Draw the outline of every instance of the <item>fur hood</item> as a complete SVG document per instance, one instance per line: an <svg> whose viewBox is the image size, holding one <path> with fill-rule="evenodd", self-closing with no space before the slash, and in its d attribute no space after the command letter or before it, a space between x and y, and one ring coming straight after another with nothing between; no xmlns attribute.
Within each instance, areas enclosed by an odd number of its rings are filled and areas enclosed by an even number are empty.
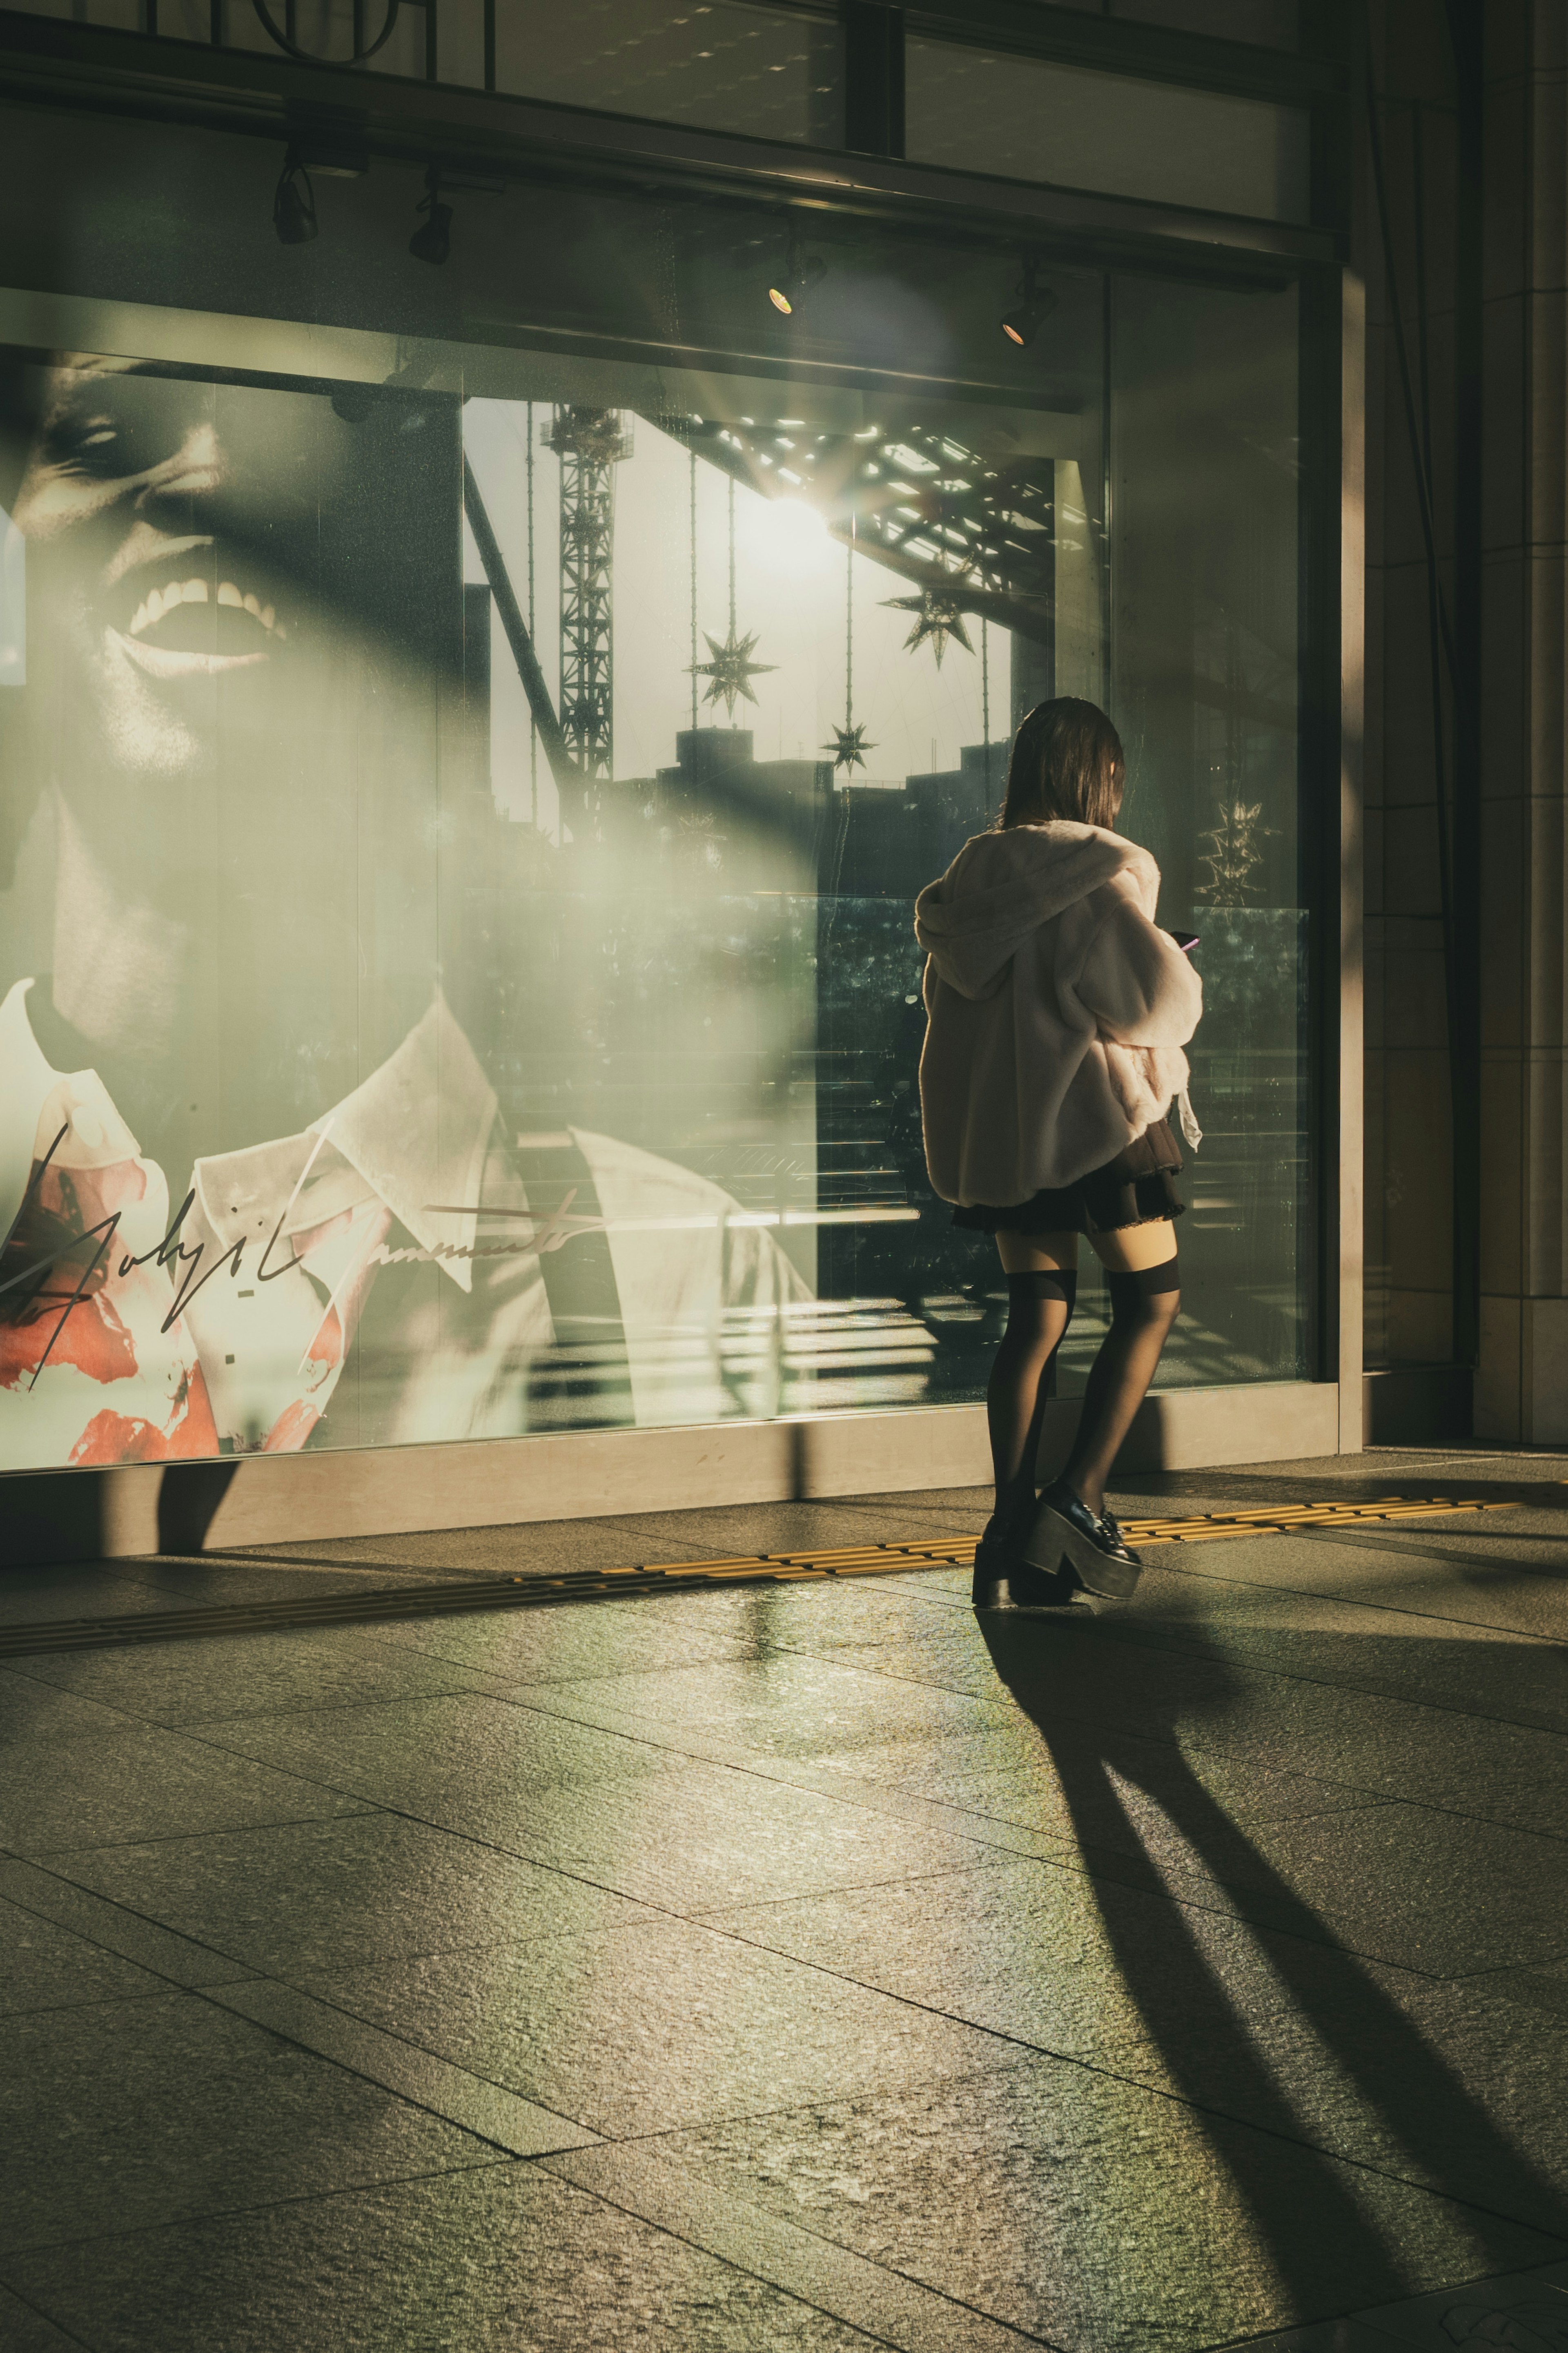
<svg viewBox="0 0 1568 2353"><path fill-rule="evenodd" d="M1037 927L1123 875L1144 917L1152 920L1161 877L1149 852L1111 832L1085 824L1056 820L978 835L966 843L943 876L923 889L916 902L916 935L942 978L966 998L979 1001L995 993L1016 952Z"/></svg>

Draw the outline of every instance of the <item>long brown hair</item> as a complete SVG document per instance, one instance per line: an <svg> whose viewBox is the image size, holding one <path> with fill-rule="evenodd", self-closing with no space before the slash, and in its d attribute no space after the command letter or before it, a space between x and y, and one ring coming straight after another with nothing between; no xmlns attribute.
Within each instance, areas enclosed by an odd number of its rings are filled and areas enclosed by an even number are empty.
<svg viewBox="0 0 1568 2353"><path fill-rule="evenodd" d="M996 821L997 829L1061 818L1111 828L1119 813L1125 776L1124 750L1116 729L1100 707L1076 697L1059 697L1038 703L1022 721L1012 745L1004 806Z"/></svg>

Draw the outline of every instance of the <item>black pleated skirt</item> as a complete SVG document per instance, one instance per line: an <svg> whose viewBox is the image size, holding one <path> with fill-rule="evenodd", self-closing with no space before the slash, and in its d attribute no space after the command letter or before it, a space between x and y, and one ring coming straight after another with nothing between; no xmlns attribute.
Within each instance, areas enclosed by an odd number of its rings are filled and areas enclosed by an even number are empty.
<svg viewBox="0 0 1568 2353"><path fill-rule="evenodd" d="M1062 1188L1045 1188L1022 1204L1001 1207L980 1205L955 1208L952 1222L955 1228L994 1235L1003 1230L1034 1234L1075 1231L1089 1236L1162 1219L1175 1220L1185 1209L1173 1181L1184 1165L1168 1123L1163 1119L1100 1167Z"/></svg>

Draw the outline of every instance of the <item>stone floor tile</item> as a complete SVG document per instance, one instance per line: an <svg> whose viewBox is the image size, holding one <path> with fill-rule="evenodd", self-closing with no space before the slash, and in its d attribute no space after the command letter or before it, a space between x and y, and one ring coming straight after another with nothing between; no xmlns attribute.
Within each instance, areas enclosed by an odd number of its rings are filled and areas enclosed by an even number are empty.
<svg viewBox="0 0 1568 2353"><path fill-rule="evenodd" d="M1524 2227L1145 2092L1067 2061L1040 2059L991 2073L660 2136L656 2147L713 2182L999 2320L1079 2353L1183 2353L1276 2330L1342 2302L1368 2306L1449 2279L1554 2257L1554 2245Z"/></svg>
<svg viewBox="0 0 1568 2353"><path fill-rule="evenodd" d="M59 1689L13 1666L0 1667L0 1754L10 1766L45 1747L63 1743L139 1734L145 1729L135 1719L111 1704Z"/></svg>
<svg viewBox="0 0 1568 2353"><path fill-rule="evenodd" d="M137 1573L140 1564L67 1564L27 1568L7 1568L0 1576L0 1628L17 1628L39 1623L90 1618L128 1616L171 1606L154 1582Z"/></svg>
<svg viewBox="0 0 1568 2353"><path fill-rule="evenodd" d="M896 1494L868 1503L865 1499L805 1500L751 1505L728 1505L693 1512L653 1513L638 1515L633 1524L650 1550L631 1556L673 1562L710 1551L746 1555L800 1549L820 1549L908 1540L913 1528L914 1541L946 1530L924 1514L918 1517L903 1508L903 1498ZM961 1528L955 1514L953 1533L978 1532Z"/></svg>
<svg viewBox="0 0 1568 2353"><path fill-rule="evenodd" d="M1190 1912L1191 1950L1166 1939L1156 1996L1137 1971L1138 1953L1119 1939L1129 1995L1157 2029L1124 2070L1190 2100L1468 2202L1504 2212L1559 2239L1568 2239L1568 2119L1561 2092L1568 2069L1568 2022L1508 1998L1490 1977L1436 1983L1414 1972L1385 1969L1284 1937L1260 1937L1249 1968L1245 1926L1222 1938ZM1267 1968L1276 1981L1275 1998L1248 2000L1248 1988Z"/></svg>
<svg viewBox="0 0 1568 2353"><path fill-rule="evenodd" d="M999 1821L1011 1821L1091 1846L1109 1845L1155 1852L1171 1830L1164 1800L1177 1801L1195 1789L1232 1822L1256 1823L1353 1810L1387 1801L1319 1778L1261 1767L1226 1754L1181 1751L1166 1742L1135 1742L1123 1736L1118 1753L1137 1757L1137 1776L1098 1774L1074 1792L1076 1815L1056 1762L1048 1753L1031 1762L990 1771L967 1769L962 1744L925 1743L922 1755L913 1743L881 1753L900 1791ZM855 1778L866 1778L862 1754L830 1760Z"/></svg>
<svg viewBox="0 0 1568 2353"><path fill-rule="evenodd" d="M1102 1635L1109 1639L1169 1643L1248 1667L1390 1695L1507 1722L1568 1731L1568 1684L1557 1642L1522 1639L1510 1632L1373 1605L1363 1593L1343 1598L1258 1587L1237 1556L1267 1548L1262 1541L1226 1547L1232 1577L1148 1569L1131 1606L1105 1615ZM1298 1555L1312 1549L1307 1540L1281 1539Z"/></svg>
<svg viewBox="0 0 1568 2353"><path fill-rule="evenodd" d="M1301 1819L1250 1823L1245 1838L1215 1812L1196 1809L1176 1825L1181 1839L1153 1844L1151 1857L1172 1890L1203 1901L1202 1878L1220 1881L1245 1916L1300 1935L1324 1935L1363 1955L1441 1977L1551 1959L1563 1950L1568 1916L1568 1850L1563 1843L1415 1805L1390 1803ZM1102 1850L1089 1858L1092 1869L1109 1868Z"/></svg>
<svg viewBox="0 0 1568 2353"><path fill-rule="evenodd" d="M216 2003L469 2132L512 2156L528 2157L592 2145L595 2135L493 2084L287 1985L262 1978L224 1988L208 1996Z"/></svg>
<svg viewBox="0 0 1568 2353"><path fill-rule="evenodd" d="M1244 2121L1568 2236L1568 2121L1560 2094L1568 2069L1568 1971L1436 1983L1415 1972L1368 1967L1347 1954L1145 1893L1031 1862L997 1863L883 1889L722 1910L710 1917L731 1933L1050 2052L1078 2057ZM1560 2005L1544 2015L1514 1989L1548 1985Z"/></svg>
<svg viewBox="0 0 1568 2353"><path fill-rule="evenodd" d="M1071 1718L1190 1746L1232 1753L1274 1769L1311 1773L1384 1796L1414 1798L1462 1778L1560 1774L1565 1755L1564 1736L1550 1731L1223 1660L1132 1641L1116 1633L1112 1610L1086 1626L1058 1630L1055 1623L988 1615L977 1621L992 1662L991 1693L1008 1693L1024 1715L1045 1729ZM967 1686L981 1694L988 1687L978 1662ZM896 1643L884 1655L889 1672L900 1666Z"/></svg>
<svg viewBox="0 0 1568 2353"><path fill-rule="evenodd" d="M430 1579L446 1575L483 1577L607 1568L630 1565L649 1558L641 1540L648 1523L637 1515L547 1522L522 1522L494 1526L374 1536L314 1540L263 1547L226 1556L237 1566L288 1563L388 1567L416 1572ZM724 1540L713 1545L701 1536L696 1525L708 1514L664 1515L688 1524L683 1558L733 1549Z"/></svg>
<svg viewBox="0 0 1568 2353"><path fill-rule="evenodd" d="M1510 1512L1420 1523L1396 1523L1279 1537L1247 1547L1247 1577L1258 1586L1345 1599L1447 1622L1553 1639L1562 1624L1563 1577L1568 1573L1568 1529L1547 1534L1526 1534L1521 1516ZM1232 1543L1172 1549L1163 1556L1163 1565L1194 1577L1224 1576Z"/></svg>
<svg viewBox="0 0 1568 2353"><path fill-rule="evenodd" d="M819 2308L531 2164L516 2163L97 2241L87 2263L77 2248L48 2250L5 2267L16 2286L97 2353L255 2353L293 2347L350 2348L356 2353L868 2353L884 2345Z"/></svg>
<svg viewBox="0 0 1568 2353"><path fill-rule="evenodd" d="M317 2197L351 2185L495 2161L495 2147L200 1998L171 1993L157 1999L24 2017L7 2024L7 2068L0 2073L0 2274L19 2252L279 2198Z"/></svg>
<svg viewBox="0 0 1568 2353"><path fill-rule="evenodd" d="M66 2337L55 2325L30 2305L0 2285L0 2341L6 2348L6 2353L78 2353L82 2339Z"/></svg>
<svg viewBox="0 0 1568 2353"><path fill-rule="evenodd" d="M964 1608L961 1618L952 1607L952 1596L927 1571L913 1570L901 1574L880 1574L769 1588L769 1607L757 1612L758 1646L839 1658L845 1663L857 1664L852 1653L861 1647L870 1650L891 1641L940 1641L952 1639L955 1618L963 1639L974 1623L968 1608L970 1578L967 1571L963 1577Z"/></svg>
<svg viewBox="0 0 1568 2353"><path fill-rule="evenodd" d="M917 2353L1022 2353L1032 2341L939 2293L872 2263L753 2203L738 2200L729 2186L722 2191L647 2147L602 2144L593 2150L546 2159L547 2168L597 2192L627 2211L805 2297L834 2315L875 2331L879 2339Z"/></svg>
<svg viewBox="0 0 1568 2353"><path fill-rule="evenodd" d="M521 1806L504 1793L463 1793L439 1808L427 1799L426 1816L471 1835L489 1837L516 1853L678 1915L708 1910L722 1904L806 1894L825 1888L886 1883L985 1859L987 1845L963 1836L963 1818L956 1814L938 1828L927 1814L911 1820L725 1766L692 1761L676 1774L622 1780L595 1788L591 1804L574 1790L541 1792Z"/></svg>
<svg viewBox="0 0 1568 2353"><path fill-rule="evenodd" d="M97 2002L167 1992L167 1983L121 1957L104 1950L37 1914L22 1909L0 1896L0 2015L79 2007Z"/></svg>
<svg viewBox="0 0 1568 2353"><path fill-rule="evenodd" d="M174 1731L132 1726L106 1737L64 1739L12 1753L0 1778L0 1843L23 1855L253 1823L320 1818L362 1810L361 1802L296 1774L279 1771Z"/></svg>
<svg viewBox="0 0 1568 2353"><path fill-rule="evenodd" d="M54 1864L62 1874L115 1904L271 1975L319 1975L466 1946L524 1941L636 1923L643 1910L607 1891L415 1820L379 1811L331 1820L299 1822L70 1852Z"/></svg>
<svg viewBox="0 0 1568 2353"><path fill-rule="evenodd" d="M842 1750L858 1741L976 1729L1010 1721L1010 1714L992 1694L987 1700L867 1666L859 1651L852 1658L779 1651L752 1660L645 1672L631 1663L619 1674L551 1687L539 1702L553 1710L606 1708L629 1725L641 1722L658 1727L663 1737L677 1741L687 1729L767 1755L807 1757Z"/></svg>
<svg viewBox="0 0 1568 2353"><path fill-rule="evenodd" d="M55 1862L47 1867L15 1858L0 1858L0 1894L15 1906L74 1935L98 1949L128 1961L168 1985L194 1989L236 1980L251 1973L251 1965L172 1932L72 1883ZM62 1859L68 1873L71 1857Z"/></svg>
<svg viewBox="0 0 1568 2353"><path fill-rule="evenodd" d="M234 1717L419 1696L474 1687L475 1678L455 1663L363 1641L358 1628L302 1628L182 1641L123 1651L90 1651L31 1657L20 1672L34 1682L118 1710L133 1719L172 1725Z"/></svg>
<svg viewBox="0 0 1568 2353"><path fill-rule="evenodd" d="M1558 2263L1532 2272L1474 2281L1410 2301L1373 2309L1357 2316L1404 2348L1418 2348L1418 2353L1490 2353L1490 2348L1507 2348L1507 2353L1568 2353L1568 2264Z"/></svg>
<svg viewBox="0 0 1568 2353"><path fill-rule="evenodd" d="M1568 1757L1557 1773L1525 1777L1482 1778L1473 1775L1426 1790L1426 1800L1436 1808L1559 1841L1568 1837Z"/></svg>
<svg viewBox="0 0 1568 2353"><path fill-rule="evenodd" d="M1221 2353L1391 2353L1394 2343L1382 2330L1373 2330L1357 2319L1341 2319L1226 2347Z"/></svg>
<svg viewBox="0 0 1568 2353"><path fill-rule="evenodd" d="M679 1770L679 1757L645 1741L573 1722L557 1709L550 1714L481 1692L278 1715L206 1720L199 1736L217 1750L318 1778L322 1784L414 1813L466 1796L510 1820L535 1791L585 1788L598 1782Z"/></svg>
<svg viewBox="0 0 1568 2353"><path fill-rule="evenodd" d="M1155 2069L1150 2039L1161 2030L1181 2031L1185 2009L1147 2014L1128 1996L1117 1941L1147 1957L1146 1978L1155 1978L1171 1931L1169 1905L1162 1897L1120 1888L1098 1891L1080 1873L994 1860L982 1866L872 1889L851 1889L797 1900L724 1908L707 1916L709 1924L745 1940L1039 2050L1077 2056L1129 2074ZM1272 1991L1274 1982L1265 1957L1257 1956L1252 1975ZM1205 1936L1234 1935L1234 1923L1214 1919L1204 1926Z"/></svg>
<svg viewBox="0 0 1568 2353"><path fill-rule="evenodd" d="M622 2137L660 2130L672 2124L783 2106L845 2086L921 2081L1010 2063L1018 2052L987 2034L689 1922L669 1921L504 1953L468 1949L316 1983L320 1998L598 2132Z"/></svg>
<svg viewBox="0 0 1568 2353"><path fill-rule="evenodd" d="M451 1661L479 1676L517 1683L574 1679L620 1672L630 1654L646 1668L753 1655L762 1645L760 1606L769 1595L800 1588L720 1588L664 1596L640 1596L432 1617L374 1629L377 1642L435 1661Z"/></svg>

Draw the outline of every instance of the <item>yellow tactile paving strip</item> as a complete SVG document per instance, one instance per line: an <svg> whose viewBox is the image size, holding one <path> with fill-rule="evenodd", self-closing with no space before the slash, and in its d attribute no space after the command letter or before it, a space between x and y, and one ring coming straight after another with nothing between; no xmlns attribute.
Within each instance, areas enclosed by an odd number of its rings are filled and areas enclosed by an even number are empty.
<svg viewBox="0 0 1568 2353"><path fill-rule="evenodd" d="M952 1536L903 1544L884 1543L582 1571L461 1580L188 1609L0 1627L0 1656L119 1646L316 1624L362 1622L752 1582L773 1584L973 1565L976 1538ZM1371 1503L1272 1506L1240 1513L1123 1522L1130 1543L1194 1542L1507 1508L1509 1504L1473 1499L1388 1497ZM289 1567L289 1561L256 1556L258 1567Z"/></svg>
<svg viewBox="0 0 1568 2353"><path fill-rule="evenodd" d="M1304 1526L1328 1527L1516 1507L1511 1499L1494 1501L1458 1498L1411 1499L1394 1496L1361 1504L1329 1503L1265 1507L1247 1512L1184 1518L1124 1520L1121 1524L1129 1543L1192 1542L1258 1534L1287 1533Z"/></svg>

